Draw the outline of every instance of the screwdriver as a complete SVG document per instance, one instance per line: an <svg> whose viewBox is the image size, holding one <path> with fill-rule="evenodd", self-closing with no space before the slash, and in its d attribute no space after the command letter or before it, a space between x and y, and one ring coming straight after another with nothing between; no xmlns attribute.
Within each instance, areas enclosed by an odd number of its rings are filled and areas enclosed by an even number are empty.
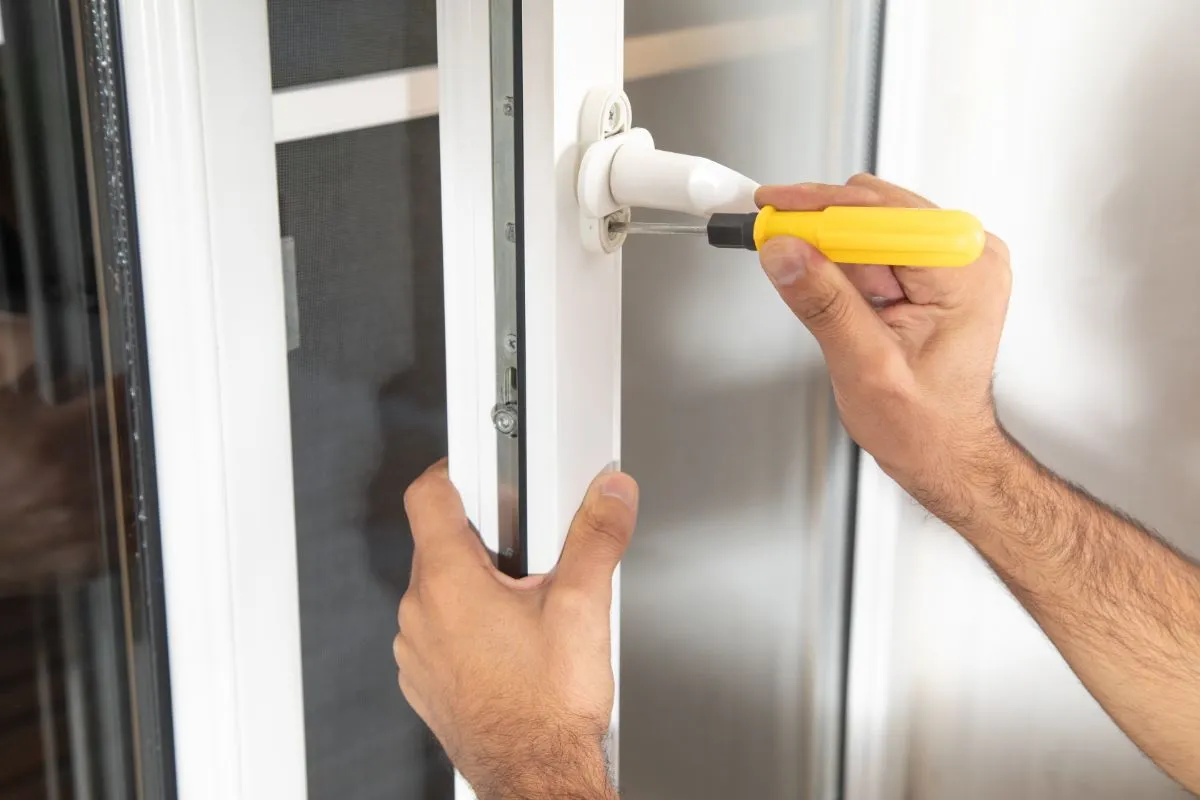
<svg viewBox="0 0 1200 800"><path fill-rule="evenodd" d="M820 250L832 261L847 264L875 264L912 267L965 267L979 259L985 248L986 234L979 220L964 211L881 207L833 207L813 212L781 211L767 205L755 214L721 213L712 215L706 225L685 225L640 222L614 223L610 229L615 233L678 234L705 235L713 247L758 250L770 239L779 236L793 236L804 240Z"/></svg>

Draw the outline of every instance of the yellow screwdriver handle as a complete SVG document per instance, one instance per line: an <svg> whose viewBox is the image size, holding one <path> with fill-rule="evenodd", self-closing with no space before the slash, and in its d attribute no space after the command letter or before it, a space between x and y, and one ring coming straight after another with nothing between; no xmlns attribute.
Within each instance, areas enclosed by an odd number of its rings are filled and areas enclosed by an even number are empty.
<svg viewBox="0 0 1200 800"><path fill-rule="evenodd" d="M965 267L978 260L985 249L986 233L980 221L964 211L881 207L832 207L816 212L779 211L767 205L759 213L754 226L754 241L760 251L767 240L777 236L793 236L807 241L836 263L888 265L914 267Z"/></svg>

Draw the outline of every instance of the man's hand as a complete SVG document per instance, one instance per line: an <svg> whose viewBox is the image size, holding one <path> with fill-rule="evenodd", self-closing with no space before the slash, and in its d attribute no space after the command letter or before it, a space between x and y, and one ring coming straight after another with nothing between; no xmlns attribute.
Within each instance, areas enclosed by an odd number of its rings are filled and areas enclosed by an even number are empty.
<svg viewBox="0 0 1200 800"><path fill-rule="evenodd" d="M780 238L765 244L762 263L785 300L816 337L826 356L842 418L853 438L928 509L956 528L988 561L1047 634L1089 690L1126 733L1164 770L1194 792L1200 787L1200 570L1141 526L1049 472L1004 433L994 415L990 382L1011 285L1007 248L991 236L984 257L966 269L905 269L885 267L838 267L802 241ZM764 187L758 202L790 210L816 210L832 205L930 206L926 200L870 176L858 176L847 186Z"/></svg>
<svg viewBox="0 0 1200 800"><path fill-rule="evenodd" d="M960 269L925 269L835 265L808 243L789 237L772 238L761 250L762 265L785 301L815 336L827 360L841 417L852 438L875 457L881 466L933 512L951 519L961 517L969 493L966 486L981 459L1005 443L995 419L991 390L992 373L1009 296L1011 277L1007 247L997 237L989 236L985 253L975 265ZM934 207L927 200L874 177L861 174L844 186L809 185L762 187L756 201L785 210L820 210L830 206Z"/></svg>
<svg viewBox="0 0 1200 800"><path fill-rule="evenodd" d="M51 590L61 582L87 579L101 566L100 530L112 521L99 518L112 507L99 499L108 486L105 474L96 470L93 439L98 435L100 448L107 447L111 433L105 423L96 428L92 419L101 401L89 393L56 405L46 405L38 394L31 368L36 361L29 319L0 312L0 595Z"/></svg>
<svg viewBox="0 0 1200 800"><path fill-rule="evenodd" d="M635 525L639 490L632 479L618 472L601 475L590 488L568 534L559 564L551 574L515 580L499 572L470 524L443 462L431 468L410 487L405 498L415 544L412 577L398 613L400 631L393 643L400 687L413 709L424 719L480 798L613 798L603 750L614 699L610 630L613 573L628 544Z"/></svg>

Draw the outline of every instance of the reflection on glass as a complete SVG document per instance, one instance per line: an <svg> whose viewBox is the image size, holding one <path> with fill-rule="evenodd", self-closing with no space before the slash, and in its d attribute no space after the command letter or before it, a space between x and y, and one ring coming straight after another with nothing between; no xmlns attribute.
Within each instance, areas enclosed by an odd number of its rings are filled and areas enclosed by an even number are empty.
<svg viewBox="0 0 1200 800"><path fill-rule="evenodd" d="M820 351L774 294L751 253L712 249L694 237L632 236L623 249L623 466L642 482L639 529L624 563L622 581L621 762L623 798L834 798L840 796L841 711L852 450L838 424ZM757 0L736 4L702 0L626 4L628 34L650 37L644 46L689 40L680 33L705 29L716 43L743 41L753 30L756 47L698 54L689 68L628 82L634 117L664 149L706 156L763 182L838 181L865 167L873 48L866 35L876 20L871 0ZM641 220L683 221L638 210Z"/></svg>
<svg viewBox="0 0 1200 800"><path fill-rule="evenodd" d="M83 124L84 114L105 115L97 103L103 81L108 111L119 111L120 87L113 82L112 52L98 53L94 43L115 34L79 5L15 2L4 6L5 43L0 48L0 383L0 798L166 799L172 788L164 651L162 647L161 592L151 486L144 482L150 443L143 396L135 396L142 366L128 354L138 353L135 275L100 269L112 263L114 232L108 210L128 202L120 175L89 159L95 131ZM111 281L117 276L129 279L116 294ZM114 117L106 130L115 137L122 131ZM91 180L103 187L96 195L88 191Z"/></svg>

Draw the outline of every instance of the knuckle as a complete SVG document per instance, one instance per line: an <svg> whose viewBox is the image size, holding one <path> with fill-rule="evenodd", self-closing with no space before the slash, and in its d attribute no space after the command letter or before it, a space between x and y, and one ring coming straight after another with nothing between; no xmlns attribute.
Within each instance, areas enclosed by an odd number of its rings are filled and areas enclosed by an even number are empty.
<svg viewBox="0 0 1200 800"><path fill-rule="evenodd" d="M998 236L989 232L987 235L987 248L994 253L996 257L1006 264L1010 262L1011 256L1010 249L1006 242Z"/></svg>
<svg viewBox="0 0 1200 800"><path fill-rule="evenodd" d="M397 684L405 700L413 710L423 717L421 710L423 706L410 677L406 673L403 669L397 670Z"/></svg>
<svg viewBox="0 0 1200 800"><path fill-rule="evenodd" d="M411 632L420 617L419 603L411 592L406 592L400 601L397 614L397 622L402 632Z"/></svg>
<svg viewBox="0 0 1200 800"><path fill-rule="evenodd" d="M836 292L825 292L800 299L796 304L797 312L810 327L825 330L837 329L845 326L849 323L851 315L851 308L847 298L844 294Z"/></svg>
<svg viewBox="0 0 1200 800"><path fill-rule="evenodd" d="M404 665L409 662L411 654L411 649L403 634L397 634L393 640L393 655L394 661L398 669L403 669Z"/></svg>
<svg viewBox="0 0 1200 800"><path fill-rule="evenodd" d="M1011 293L1013 282L1013 274L1011 268L1006 261L1003 266L999 271L998 278L1003 296L1007 299Z"/></svg>
<svg viewBox="0 0 1200 800"><path fill-rule="evenodd" d="M614 513L599 510L593 507L586 510L583 517L584 528L590 534L591 538L602 546L620 549L624 547L627 537L625 521L621 519Z"/></svg>
<svg viewBox="0 0 1200 800"><path fill-rule="evenodd" d="M405 491L404 496L404 502L406 510L410 510L415 506L420 505L423 499L428 496L431 487L430 485L433 479L427 475L422 475L414 480Z"/></svg>
<svg viewBox="0 0 1200 800"><path fill-rule="evenodd" d="M991 263L988 271L997 283L1000 289L1006 294L1011 291L1012 282L1011 253L1009 247L1005 241L999 237L989 233L987 239L985 258Z"/></svg>

